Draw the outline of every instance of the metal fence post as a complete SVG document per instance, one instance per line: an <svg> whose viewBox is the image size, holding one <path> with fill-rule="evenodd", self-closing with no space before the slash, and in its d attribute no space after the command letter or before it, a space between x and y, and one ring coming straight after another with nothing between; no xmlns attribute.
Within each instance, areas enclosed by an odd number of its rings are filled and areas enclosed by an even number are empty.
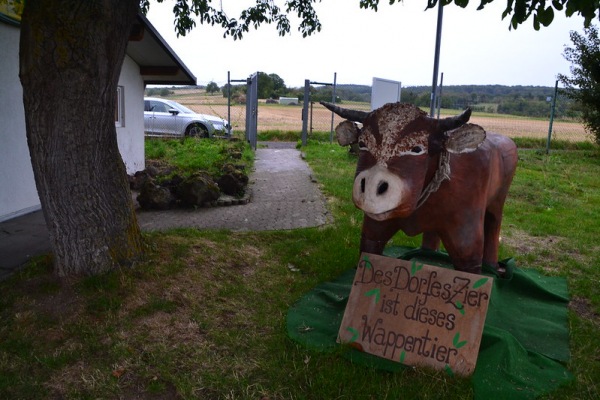
<svg viewBox="0 0 600 400"><path fill-rule="evenodd" d="M314 102L312 101L310 101L310 115L309 122L310 120L309 127L310 136L312 136L313 132L313 112Z"/></svg>
<svg viewBox="0 0 600 400"><path fill-rule="evenodd" d="M227 136L231 137L232 128L231 113L231 86L230 71L228 71L227 74L227 96L228 100L227 105L227 111L229 127L227 129Z"/></svg>
<svg viewBox="0 0 600 400"><path fill-rule="evenodd" d="M258 71L250 76L247 80L246 110L246 138L249 142L252 148L256 151L257 145L257 130L258 108Z"/></svg>
<svg viewBox="0 0 600 400"><path fill-rule="evenodd" d="M546 148L546 154L549 154L550 150L550 146L552 131L553 122L555 110L556 102L558 87L558 80L556 80L554 94L551 105L551 112L550 117L548 134Z"/></svg>
<svg viewBox="0 0 600 400"><path fill-rule="evenodd" d="M436 34L436 39L434 56L433 77L430 102L430 117L434 117L436 97L437 95L437 81L439 65L440 52L442 31L443 11L443 2L439 0L438 9L437 25Z"/></svg>
<svg viewBox="0 0 600 400"><path fill-rule="evenodd" d="M439 88L438 86L439 91L437 97L436 95L437 109L437 119L440 119L440 113L442 100L442 96L443 84L444 73L442 72L441 74Z"/></svg>
<svg viewBox="0 0 600 400"><path fill-rule="evenodd" d="M303 106L302 115L302 146L306 146L307 142L308 115L308 105L310 101L310 80L306 79L305 81L304 94Z"/></svg>
<svg viewBox="0 0 600 400"><path fill-rule="evenodd" d="M336 102L336 96L337 76L337 72L334 72L333 88L332 93L332 103L335 104ZM334 120L334 114L332 111L331 115L331 119L330 138L330 144L334 143L333 142Z"/></svg>

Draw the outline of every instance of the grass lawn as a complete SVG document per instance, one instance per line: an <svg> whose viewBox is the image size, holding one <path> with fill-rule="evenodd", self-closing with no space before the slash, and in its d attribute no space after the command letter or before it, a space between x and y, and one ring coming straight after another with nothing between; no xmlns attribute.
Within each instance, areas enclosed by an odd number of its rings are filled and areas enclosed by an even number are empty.
<svg viewBox="0 0 600 400"><path fill-rule="evenodd" d="M393 374L354 365L338 354L309 351L287 338L286 314L291 304L320 282L333 279L356 264L362 214L352 206L350 195L355 160L341 147L312 141L303 151L325 194L335 222L325 227L286 231L237 233L186 229L146 234L147 257L133 267L101 276L60 281L52 276L50 257L37 257L21 273L0 284L0 399L104 399L108 398L181 399L469 399L474 396L469 379L449 378L445 373L416 368ZM546 398L555 399L600 399L600 249L598 229L600 218L600 153L596 150L574 151L553 151L549 156L533 150L521 150L518 170L505 210L501 257L515 257L518 265L567 278L573 302L569 316L572 358L568 365L576 380ZM399 234L392 239L394 244L418 245L418 239Z"/></svg>

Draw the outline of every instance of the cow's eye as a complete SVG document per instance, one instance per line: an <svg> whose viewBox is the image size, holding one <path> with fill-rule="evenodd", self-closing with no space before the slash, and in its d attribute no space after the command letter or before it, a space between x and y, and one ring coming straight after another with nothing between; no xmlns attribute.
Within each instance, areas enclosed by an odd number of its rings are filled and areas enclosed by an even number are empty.
<svg viewBox="0 0 600 400"><path fill-rule="evenodd" d="M414 146L411 150L412 153L419 154L423 152L423 148L420 146Z"/></svg>
<svg viewBox="0 0 600 400"><path fill-rule="evenodd" d="M359 150L363 151L367 151L368 150L367 147L364 142L360 141L358 142Z"/></svg>

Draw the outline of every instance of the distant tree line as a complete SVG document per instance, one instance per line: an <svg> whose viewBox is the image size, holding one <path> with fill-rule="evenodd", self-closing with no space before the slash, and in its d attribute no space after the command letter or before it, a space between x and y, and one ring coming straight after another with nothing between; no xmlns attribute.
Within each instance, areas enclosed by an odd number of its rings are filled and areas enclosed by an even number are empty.
<svg viewBox="0 0 600 400"><path fill-rule="evenodd" d="M441 108L460 110L469 107L475 111L481 112L513 115L538 118L548 118L551 111L551 102L554 91L554 87L531 86L474 85L458 85L442 87ZM258 72L258 97L262 99L278 99L282 97L297 97L301 103L304 99L304 88L288 88L282 78L274 73ZM371 86L365 85L341 84L335 87L336 103L355 102L362 102L371 103ZM429 109L431 86L410 86L402 88L401 101L414 104L425 109ZM582 110L579 103L567 97L559 95L554 116L558 118L577 119L581 118ZM332 101L333 87L325 85L310 85L311 102ZM236 102L245 103L246 84L231 85L231 97ZM203 88L209 93L216 93L220 91L224 97L228 97L228 84L219 87L215 82L210 82ZM162 88L146 89L147 96L156 95L167 96L172 93L169 89Z"/></svg>
<svg viewBox="0 0 600 400"><path fill-rule="evenodd" d="M174 93L173 91L165 87L161 88L147 88L145 91L145 95L151 97L158 96L165 97L170 95Z"/></svg>
<svg viewBox="0 0 600 400"><path fill-rule="evenodd" d="M289 95L290 91L286 86L284 81L281 77L274 73L268 74L264 72L258 72L258 98L265 99L277 99L282 96L285 97ZM238 97L242 94L245 95L247 86L246 84L231 85L230 90L228 84L224 84L220 89L222 93L223 97L227 97L230 93L232 97Z"/></svg>
<svg viewBox="0 0 600 400"><path fill-rule="evenodd" d="M491 113L506 114L521 116L546 118L550 116L552 98L554 94L554 87L530 86L476 85L461 85L442 87L441 107L449 109L462 109L469 107L475 111ZM414 104L425 109L430 109L431 86L410 86L401 89L401 101ZM344 85L337 88L336 92L345 101L365 101L370 102L371 86ZM578 104L565 96L561 96L556 103L555 116L559 118L579 118L581 114ZM328 88L322 91L329 93Z"/></svg>
<svg viewBox="0 0 600 400"><path fill-rule="evenodd" d="M304 87L299 88L287 87L283 79L274 73L268 74L259 71L258 76L258 97L262 99L278 99L281 97L295 97L302 101L304 100ZM370 94L371 90L370 86L358 85L337 85L336 90L336 102L348 101L365 102L370 102ZM333 86L311 85L310 90L311 101L315 102L322 101L332 101L333 91ZM241 94L246 94L246 84L238 84L236 85L231 85L231 96L235 98ZM221 87L221 91L224 97L228 97L228 85L226 84Z"/></svg>
<svg viewBox="0 0 600 400"><path fill-rule="evenodd" d="M442 87L441 108L461 110L469 107L475 111L482 112L513 115L540 118L549 118L554 87L532 86L476 85L459 85ZM336 86L336 102L340 103L349 102L371 102L371 86L365 85L350 85L345 84ZM402 88L401 101L414 104L429 110L431 90L430 86L411 86ZM559 94L554 117L576 119L581 118L581 108L577 102ZM329 86L312 86L311 91L311 101L332 101L333 88ZM303 101L303 88L297 90L294 96Z"/></svg>

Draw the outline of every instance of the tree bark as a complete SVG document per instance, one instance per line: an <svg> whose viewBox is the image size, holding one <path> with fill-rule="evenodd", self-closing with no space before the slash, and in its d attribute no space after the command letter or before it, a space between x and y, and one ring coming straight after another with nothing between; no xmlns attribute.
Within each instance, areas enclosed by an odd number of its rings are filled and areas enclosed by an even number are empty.
<svg viewBox="0 0 600 400"><path fill-rule="evenodd" d="M143 244L128 185L126 171L118 149L114 118L117 86L131 28L135 20L139 2L135 0L109 0L87 1L61 0L27 0L21 22L20 53L20 78L22 82L28 144L37 188L48 229L54 256L55 273L60 276L92 275L130 264L142 255Z"/></svg>

